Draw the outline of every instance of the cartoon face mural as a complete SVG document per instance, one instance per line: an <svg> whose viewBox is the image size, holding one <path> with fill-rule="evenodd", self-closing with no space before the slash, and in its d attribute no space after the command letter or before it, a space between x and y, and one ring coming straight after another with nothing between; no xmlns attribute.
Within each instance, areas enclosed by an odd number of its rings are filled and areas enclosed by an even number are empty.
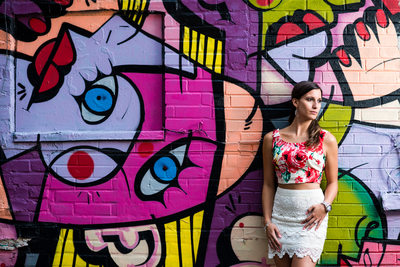
<svg viewBox="0 0 400 267"><path fill-rule="evenodd" d="M110 188L110 184L117 185L119 189L125 188L125 198L117 198L116 222L132 220L125 210L129 206L145 207L147 203L152 205L152 209L132 210L132 216L141 221L176 213L194 205L188 201L182 207L170 208L173 201L164 196L165 191L179 191L184 198L196 195L195 205L205 201L208 182L200 177L210 176L215 146L212 140L197 137L189 132L186 138L171 138L166 142L157 142L152 144L152 148L147 154L128 157L130 151L140 136L140 132L151 126L153 113L145 114L155 94L161 92L160 88L150 88L138 79L152 79L156 86L161 87L161 43L148 37L122 20L119 16L114 16L95 33L89 37L69 29L61 30L58 38L43 44L36 54L32 63L22 59L17 60L17 83L20 90L16 94L20 96L16 104L16 132L36 134L42 157L50 175L44 174L45 182L43 195L56 194L62 203L64 199L57 191L66 192L74 186L81 187L81 191L64 196L79 203L82 199L87 199L88 208L81 207L85 220L66 216L64 223L93 224L87 217L94 209L90 208L101 198L102 191ZM38 219L42 221L53 221L48 210L58 203L44 198L41 203L40 213ZM209 152L202 152L209 158L208 162L198 162L193 159L193 145L210 146ZM120 131L128 141L112 142L103 139L114 130ZM57 134L70 131L75 132L62 141L62 150L52 142ZM128 176L121 168L128 156L125 167L135 161L136 168L128 167ZM4 139L11 139L14 133L3 131ZM192 177L192 183L185 182L182 176ZM134 72L146 67L151 73ZM5 146L4 150L12 156L12 148ZM213 132L211 122L203 125ZM117 69L124 66L127 73L122 73ZM119 216L120 212L128 215L125 219ZM201 173L195 174L197 168L204 169ZM107 39L100 39L104 34L108 34ZM168 93L173 93L172 89L165 88ZM96 40L102 40L103 44L98 45ZM145 59L139 52L146 52ZM154 201L160 205L157 209L154 205ZM212 93L211 83L207 90ZM10 180L6 179L6 188ZM82 146L83 139L88 139ZM117 53L110 54L111 49ZM118 33L114 28L122 30ZM190 186L193 182L198 186ZM147 124L143 126L144 119Z"/></svg>
<svg viewBox="0 0 400 267"><path fill-rule="evenodd" d="M399 32L400 8L395 0L260 1L247 0L217 1L157 0L81 1L48 0L42 1L0 1L0 13L5 19L0 22L0 85L0 221L0 243L7 239L13 248L21 245L17 237L30 238L28 249L23 248L7 253L0 252L0 265L13 266L267 266L273 263L265 257L266 244L262 226L261 190L262 186L261 147L263 134L275 128L285 127L289 97L294 83L303 80L313 80L322 85L324 100L320 124L336 136L339 143L339 193L330 215L328 237L320 265L399 265L392 252L397 250L400 223L396 195L398 172L398 146Z"/></svg>

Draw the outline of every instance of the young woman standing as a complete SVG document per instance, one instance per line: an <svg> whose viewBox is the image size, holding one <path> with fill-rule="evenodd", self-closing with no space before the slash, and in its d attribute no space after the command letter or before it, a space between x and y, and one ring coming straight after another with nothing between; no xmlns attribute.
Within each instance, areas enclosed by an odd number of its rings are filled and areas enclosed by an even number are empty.
<svg viewBox="0 0 400 267"><path fill-rule="evenodd" d="M321 129L316 119L321 108L322 96L322 91L318 85L312 82L304 81L295 85L292 92L293 111L289 119L290 125L283 129L277 129L265 135L263 143L263 157L264 179L262 200L265 223L264 229L267 235L269 249L268 254L269 258L273 258L277 266L315 266L322 252L326 236L328 220L328 214L331 209L331 204L336 196L338 188L338 149L335 137L326 130ZM322 176L324 169L327 182L326 189L324 193L320 187Z"/></svg>

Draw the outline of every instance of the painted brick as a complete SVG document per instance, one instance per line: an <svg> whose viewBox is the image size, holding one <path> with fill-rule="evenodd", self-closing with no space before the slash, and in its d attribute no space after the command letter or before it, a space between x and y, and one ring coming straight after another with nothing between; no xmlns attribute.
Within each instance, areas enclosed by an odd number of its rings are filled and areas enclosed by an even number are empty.
<svg viewBox="0 0 400 267"><path fill-rule="evenodd" d="M365 163L340 180L340 189L330 214L328 234L320 266L337 266L338 254L356 258L360 249L354 239L354 224L364 213L369 218L378 214L387 226L372 230L374 242L368 242L369 256L374 259L382 257L382 266L395 266L399 264L398 236L400 228L398 211L386 212L380 208L379 190L386 187L387 171L396 168L399 162L397 152L384 156L393 146L385 135L378 135L380 131L398 134L399 108L395 92L399 87L398 67L392 59L398 52L397 31L389 26L379 36L380 44L365 39L360 47L354 42L342 48L344 36L354 37L354 32L344 32L345 27L364 15L364 10L373 3L387 11L386 18L393 20L398 8L397 1L361 1L365 7L337 1L334 12L325 1L297 0L274 7L253 7L266 1L223 1L218 5L183 0L176 3L158 0L144 3L143 8L164 16L163 27L149 15L136 27L134 15L125 10L117 13L127 24L119 23L123 30L116 27L97 29L104 22L109 21L119 7L114 0L86 3L74 1L65 14L53 19L47 14L49 31L34 37L35 41L18 41L3 34L0 40L0 47L18 51L4 54L20 56L29 61L36 55L32 70L37 71L42 48L47 40L57 37L62 21L74 26L70 31L77 57L72 66L57 66L63 85L55 97L33 103L29 112L34 113L36 107L42 107L75 90L74 80L84 61L93 69L93 78L81 82L81 94L93 87L99 69L99 78L116 73L127 73L139 66L145 66L147 54L142 49L151 47L135 29L139 28L151 39L166 44L182 54L166 53L161 57L168 62L175 62L164 76L162 103L164 139L146 141L154 147L141 150L139 142L112 140L77 140L42 144L39 153L49 163L53 153L68 150L75 146L93 147L113 154L111 159L98 157L101 153L92 153L98 171L106 173L111 163L121 164L121 171L96 185L74 185L70 177L55 178L48 175L38 154L22 157L17 154L32 147L37 143L13 143L14 101L20 99L14 78L27 72L24 68L15 76L16 69L25 64L14 60L0 62L0 174L4 176L0 185L1 220L13 224L8 218L6 195L19 198L10 202L20 228L25 221L33 225L32 236L41 236L40 231L46 224L73 229L83 227L70 222L74 215L82 218L84 227L93 228L100 222L103 228L136 227L155 225L166 242L156 254L164 257L159 265L192 266L186 257L192 244L196 247L200 263L205 266L259 264L267 265L273 262L265 259L265 234L255 221L245 221L249 213L262 219L261 193L262 177L260 137L274 127L286 125L287 112L282 103L289 102L292 84L296 80L313 79L323 86L325 100L331 99L338 108L331 105L320 124L339 140L339 168L344 171ZM188 136L192 130L192 138L207 142L192 142L183 162L174 159L179 153L163 152L176 165L178 175L165 197L162 190L153 197L138 194L142 177L137 171L141 167L149 169L145 182L160 181L156 176L156 157L142 157L146 153L155 154L159 148L174 149L169 143ZM272 24L278 20L288 21L302 10L307 10L326 18L326 30L330 40L312 38L319 28L305 30L304 34L293 32L296 40L265 46L265 37L271 37ZM203 33L209 50L197 55L198 62L184 50L186 45L194 48L198 40L182 39L184 28ZM361 51L361 68L351 56L351 66L336 65L336 55L328 53L338 48ZM22 250L19 260L31 257L23 251L39 251L41 257L59 258L61 254L53 255L60 236L50 236L54 246L46 252L42 244ZM254 120L250 130L244 131L245 119L250 114L253 101L261 108L263 123ZM27 205L33 205L39 198L36 192L43 189L40 223L31 223L34 214L26 212ZM352 108L358 120L374 123L372 133L341 109L342 105ZM325 54L303 58L305 48L327 48ZM192 226L200 231L200 245L184 238L179 242L178 237L197 235L188 230ZM146 104L155 105L143 90L142 81L132 80ZM195 227L191 224L191 215L203 208L208 209ZM179 71L179 56L186 70L194 64L195 75L187 77ZM112 131L116 129L101 122L90 126L97 131ZM133 45L125 46L123 56L111 45L123 40ZM185 203L180 199L183 195L198 206L179 211ZM134 252L126 262L148 259L146 254ZM58 173L68 173L67 158L54 169ZM26 0L13 7L17 12L22 4L26 10L37 2ZM219 40L222 49L217 56L210 47L214 40ZM126 85L118 84L116 99L123 100ZM163 72L163 68L139 67L139 72ZM189 172L192 162L200 165L197 172L185 178L185 173ZM236 220L243 221L247 227L228 229ZM147 109L141 131L153 119ZM166 221L181 221L180 228L164 226ZM69 246L61 256L73 258L74 248ZM22 82L26 85L36 78L38 72L33 72ZM117 103L104 123L112 121L118 108ZM267 52L279 48L281 52L273 59ZM66 108L60 104L53 107L49 114ZM95 32L99 33L92 44L86 40ZM109 66L122 59L126 60L116 69ZM387 233L389 241L379 239L379 233ZM369 12L371 22L375 23L375 9ZM74 116L83 120L79 105ZM127 1L121 1L120 5L140 7ZM193 186L182 193L177 186ZM58 120L71 120L73 116L63 115ZM101 44L102 56L94 54ZM310 68L309 74L303 67L305 61ZM33 23L25 34L29 35L34 28ZM352 101L371 98L375 100L363 102ZM73 104L84 97L76 95ZM383 249L385 241L394 244ZM361 260L351 266L364 266ZM335 87L334 94L330 95L330 85ZM213 143L217 138L228 143ZM133 103L130 99L125 106L125 110ZM239 89L232 94L232 84ZM46 114L36 122L46 121ZM285 39L293 35L288 29ZM319 23L308 22L310 28ZM209 188L201 188L205 181ZM157 266L149 261L146 266ZM143 213L151 210L147 218ZM5 261L6 266L16 265ZM112 59L103 58L107 53ZM276 65L279 56L281 66ZM47 120L50 125L56 121ZM378 66L384 60L390 60ZM116 251L114 257L120 257Z"/></svg>

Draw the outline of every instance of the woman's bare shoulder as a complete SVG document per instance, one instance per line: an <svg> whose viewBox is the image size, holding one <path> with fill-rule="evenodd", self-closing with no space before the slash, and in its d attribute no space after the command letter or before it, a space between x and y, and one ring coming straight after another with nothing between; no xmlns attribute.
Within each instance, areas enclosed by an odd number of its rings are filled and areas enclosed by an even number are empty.
<svg viewBox="0 0 400 267"><path fill-rule="evenodd" d="M336 138L333 134L326 130L322 130L326 133L325 134L323 141L324 143L327 147L336 146L337 148L337 142Z"/></svg>
<svg viewBox="0 0 400 267"><path fill-rule="evenodd" d="M264 142L271 141L272 141L273 137L273 135L274 131L272 131L268 132L268 133L264 135Z"/></svg>

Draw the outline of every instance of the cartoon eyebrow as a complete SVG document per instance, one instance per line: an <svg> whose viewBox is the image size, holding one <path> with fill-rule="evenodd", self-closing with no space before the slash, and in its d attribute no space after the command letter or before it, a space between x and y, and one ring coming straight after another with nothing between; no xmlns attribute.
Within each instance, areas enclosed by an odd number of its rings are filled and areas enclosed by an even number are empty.
<svg viewBox="0 0 400 267"><path fill-rule="evenodd" d="M130 36L126 39L117 43L117 45L120 45L126 42L127 42L135 37L139 32L140 31L136 29L136 31Z"/></svg>

